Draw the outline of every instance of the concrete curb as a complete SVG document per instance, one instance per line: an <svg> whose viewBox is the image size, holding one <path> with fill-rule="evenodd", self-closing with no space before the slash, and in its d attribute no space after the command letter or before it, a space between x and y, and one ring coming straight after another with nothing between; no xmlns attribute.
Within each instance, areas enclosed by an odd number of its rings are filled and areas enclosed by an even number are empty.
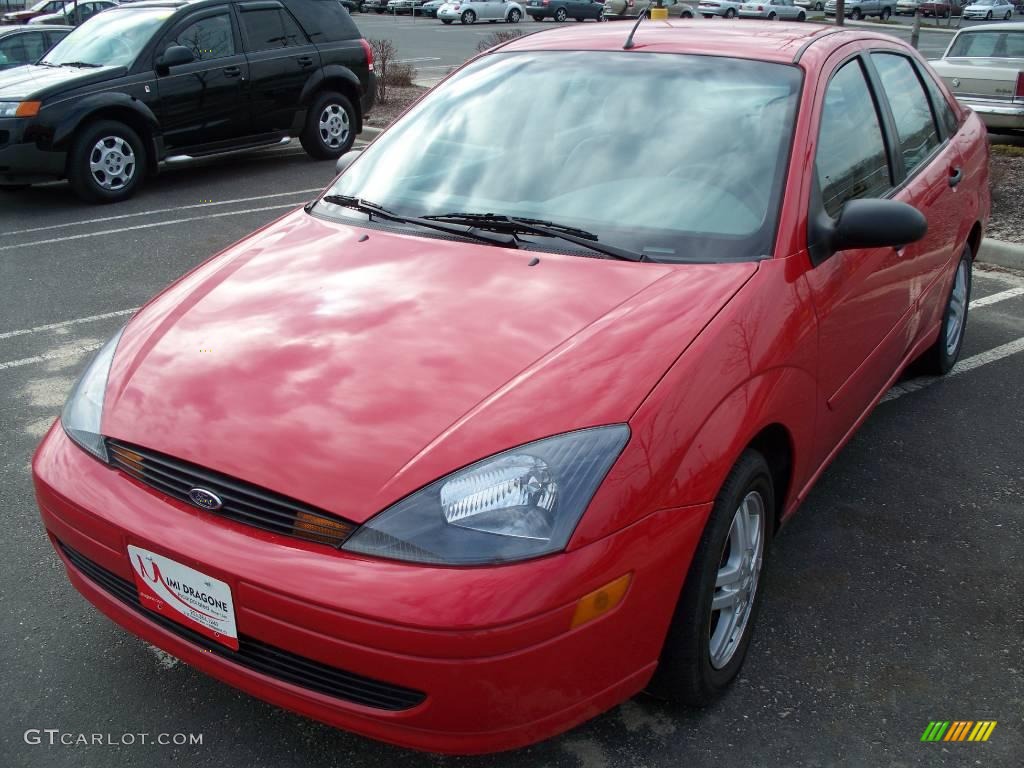
<svg viewBox="0 0 1024 768"><path fill-rule="evenodd" d="M977 255L977 261L1012 269L1024 270L1024 245L991 239L984 239Z"/></svg>

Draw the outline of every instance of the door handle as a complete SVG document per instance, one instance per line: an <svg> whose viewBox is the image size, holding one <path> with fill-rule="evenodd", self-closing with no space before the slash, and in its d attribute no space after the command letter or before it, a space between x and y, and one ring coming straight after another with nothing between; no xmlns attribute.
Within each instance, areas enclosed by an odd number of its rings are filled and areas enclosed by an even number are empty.
<svg viewBox="0 0 1024 768"><path fill-rule="evenodd" d="M313 58L310 56L299 56L296 60L300 66L304 67L308 67L313 65Z"/></svg>
<svg viewBox="0 0 1024 768"><path fill-rule="evenodd" d="M237 77L241 75L241 71L240 67L236 66L227 66L223 70L224 75L228 77Z"/></svg>
<svg viewBox="0 0 1024 768"><path fill-rule="evenodd" d="M950 174L948 178L948 182L950 187L955 187L959 184L963 177L962 169L958 167L959 168L953 168L950 170Z"/></svg>

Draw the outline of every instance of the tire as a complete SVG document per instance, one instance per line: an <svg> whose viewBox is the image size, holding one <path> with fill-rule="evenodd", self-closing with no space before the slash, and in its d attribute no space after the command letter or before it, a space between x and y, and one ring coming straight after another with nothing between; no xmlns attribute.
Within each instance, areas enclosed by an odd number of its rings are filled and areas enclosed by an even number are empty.
<svg viewBox="0 0 1024 768"><path fill-rule="evenodd" d="M949 372L959 358L968 321L970 296L972 284L973 255L969 246L965 246L958 264L942 318L940 332L935 344L922 354L918 366L924 374L943 375Z"/></svg>
<svg viewBox="0 0 1024 768"><path fill-rule="evenodd" d="M804 12L800 12L797 18L798 23L799 22L804 22L806 19L806 15Z"/></svg>
<svg viewBox="0 0 1024 768"><path fill-rule="evenodd" d="M988 11L986 16L986 20L992 20L993 16L993 12L991 10L989 11Z"/></svg>
<svg viewBox="0 0 1024 768"><path fill-rule="evenodd" d="M850 15L852 20L860 20L863 18L863 14L859 8L854 8Z"/></svg>
<svg viewBox="0 0 1024 768"><path fill-rule="evenodd" d="M775 519L775 498L771 473L764 455L749 448L732 468L717 496L687 574L649 691L653 695L690 706L704 706L725 692L740 671L750 642L762 592L760 578ZM736 524L741 517L754 523L757 537L754 543ZM735 572L737 577L721 586L732 586L735 592L715 585L728 570ZM730 595L734 598L720 610L713 610L713 600L726 598ZM723 625L733 615L738 626Z"/></svg>
<svg viewBox="0 0 1024 768"><path fill-rule="evenodd" d="M888 20L891 16L891 9L887 7L882 9L880 17L882 21Z"/></svg>
<svg viewBox="0 0 1024 768"><path fill-rule="evenodd" d="M689 19L693 19L694 17L693 13L689 11L683 11L680 16L680 18Z"/></svg>
<svg viewBox="0 0 1024 768"><path fill-rule="evenodd" d="M514 24L519 23L522 17L522 13L517 9L513 8L508 15L507 21Z"/></svg>
<svg viewBox="0 0 1024 768"><path fill-rule="evenodd" d="M67 175L73 191L83 200L95 203L112 203L128 199L135 191L145 173L147 157L145 146L137 133L127 125L116 121L102 120L81 127L73 142L68 161Z"/></svg>
<svg viewBox="0 0 1024 768"><path fill-rule="evenodd" d="M471 10L467 10L461 15L460 19L460 23L464 25L469 24L474 24L476 20L476 16L475 12Z"/></svg>
<svg viewBox="0 0 1024 768"><path fill-rule="evenodd" d="M567 11L563 8L558 8L554 13L554 20L560 23L565 22L567 18Z"/></svg>
<svg viewBox="0 0 1024 768"><path fill-rule="evenodd" d="M817 2L814 7L814 10L819 12L824 11L824 4L821 2Z"/></svg>
<svg viewBox="0 0 1024 768"><path fill-rule="evenodd" d="M725 11L724 17L730 19L735 17L736 13L735 9L731 8L730 8Z"/></svg>
<svg viewBox="0 0 1024 768"><path fill-rule="evenodd" d="M1004 21L1008 21L1011 19L1012 15L1012 11L1008 11L1004 17Z"/></svg>
<svg viewBox="0 0 1024 768"><path fill-rule="evenodd" d="M774 12L770 12L768 18L769 21L775 21L777 20L777 16Z"/></svg>
<svg viewBox="0 0 1024 768"><path fill-rule="evenodd" d="M300 143L311 157L319 160L336 159L351 148L355 139L357 120L356 112L350 101L343 95L337 92L325 91L317 96L307 113L306 123L300 136Z"/></svg>

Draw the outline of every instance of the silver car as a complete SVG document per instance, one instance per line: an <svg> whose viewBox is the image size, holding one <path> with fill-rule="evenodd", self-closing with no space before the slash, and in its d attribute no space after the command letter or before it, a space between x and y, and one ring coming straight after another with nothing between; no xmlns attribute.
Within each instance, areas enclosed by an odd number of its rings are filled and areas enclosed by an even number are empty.
<svg viewBox="0 0 1024 768"><path fill-rule="evenodd" d="M744 18L759 18L773 21L778 20L786 20L805 21L806 13L804 9L796 5L793 0L766 0L762 2L745 2L740 6L739 15Z"/></svg>
<svg viewBox="0 0 1024 768"><path fill-rule="evenodd" d="M1013 14L1014 6L1007 0L978 0L966 6L962 12L963 18L968 19L988 19L986 20L999 19L1010 20Z"/></svg>
<svg viewBox="0 0 1024 768"><path fill-rule="evenodd" d="M795 0L795 5L799 6L807 10L819 11L823 11L825 6L825 0Z"/></svg>
<svg viewBox="0 0 1024 768"><path fill-rule="evenodd" d="M477 20L484 21L505 21L509 23L517 23L523 18L524 10L520 4L509 0L455 0L451 2L447 2L438 9L437 16L444 24L450 24L457 19L463 24L474 24Z"/></svg>
<svg viewBox="0 0 1024 768"><path fill-rule="evenodd" d="M739 0L700 0L698 7L698 11L706 18L710 18L713 16L721 16L727 18L733 18L739 15L739 11L740 7L743 3Z"/></svg>

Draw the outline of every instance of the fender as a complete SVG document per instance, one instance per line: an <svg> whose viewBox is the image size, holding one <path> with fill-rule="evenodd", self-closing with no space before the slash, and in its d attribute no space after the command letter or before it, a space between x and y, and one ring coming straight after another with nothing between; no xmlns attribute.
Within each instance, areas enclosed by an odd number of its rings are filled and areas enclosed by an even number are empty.
<svg viewBox="0 0 1024 768"><path fill-rule="evenodd" d="M304 109L308 109L313 99L314 94L320 89L326 80L342 80L351 86L355 91L357 97L353 105L357 110L361 130L362 114L361 100L359 96L362 92L362 86L356 74L350 68L337 64L329 64L322 67L309 78L302 91L300 102Z"/></svg>
<svg viewBox="0 0 1024 768"><path fill-rule="evenodd" d="M67 150L72 136L82 122L101 110L112 108L131 111L148 127L154 139L161 134L159 122L149 107L141 101L122 92L105 91L86 96L75 101L72 108L55 127L53 143L55 149Z"/></svg>

